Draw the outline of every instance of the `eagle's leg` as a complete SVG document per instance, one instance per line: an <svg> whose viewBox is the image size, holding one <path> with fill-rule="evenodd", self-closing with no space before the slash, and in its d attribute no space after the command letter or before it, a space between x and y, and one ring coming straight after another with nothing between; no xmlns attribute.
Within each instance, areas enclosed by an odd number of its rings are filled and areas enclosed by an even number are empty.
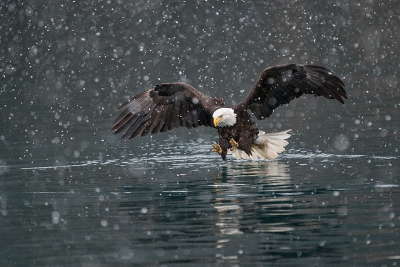
<svg viewBox="0 0 400 267"><path fill-rule="evenodd" d="M231 146L231 151L233 151L237 148L238 148L239 145L232 137L229 142Z"/></svg>
<svg viewBox="0 0 400 267"><path fill-rule="evenodd" d="M215 143L211 143L213 147L212 152L219 152L217 153L222 154L223 152L222 148L221 147L218 143L214 144Z"/></svg>

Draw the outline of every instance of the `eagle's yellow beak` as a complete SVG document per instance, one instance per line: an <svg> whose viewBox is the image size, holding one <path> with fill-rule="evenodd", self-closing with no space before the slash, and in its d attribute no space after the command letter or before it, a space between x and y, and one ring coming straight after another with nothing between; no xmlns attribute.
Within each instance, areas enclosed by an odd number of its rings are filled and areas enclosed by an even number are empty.
<svg viewBox="0 0 400 267"><path fill-rule="evenodd" d="M221 120L221 118L217 117L215 117L213 122L215 127L218 125Z"/></svg>

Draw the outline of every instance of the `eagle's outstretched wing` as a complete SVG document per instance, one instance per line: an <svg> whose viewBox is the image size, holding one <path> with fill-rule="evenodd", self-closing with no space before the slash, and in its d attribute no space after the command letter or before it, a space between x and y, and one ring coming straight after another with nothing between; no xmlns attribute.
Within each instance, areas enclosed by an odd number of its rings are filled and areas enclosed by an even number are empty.
<svg viewBox="0 0 400 267"><path fill-rule="evenodd" d="M135 96L118 108L118 110L123 110L112 125L112 130L116 133L125 132L122 138L128 137L131 139L140 135L154 134L171 130L178 127L194 128L200 126L209 126L214 127L213 122L212 115L215 110L224 106L221 99L212 98L204 94L187 84L179 82L174 83L168 83L155 86L154 88L141 93Z"/></svg>
<svg viewBox="0 0 400 267"><path fill-rule="evenodd" d="M292 100L299 97L304 94L312 94L315 96L322 96L331 99L335 99L344 104L343 99L347 99L343 81L336 76L329 70L323 67L311 65L290 64L271 67L266 68L261 75L259 79L255 84L245 100L235 106L233 110L244 109L250 109L259 120L264 119L270 116L275 108L283 104L287 104Z"/></svg>

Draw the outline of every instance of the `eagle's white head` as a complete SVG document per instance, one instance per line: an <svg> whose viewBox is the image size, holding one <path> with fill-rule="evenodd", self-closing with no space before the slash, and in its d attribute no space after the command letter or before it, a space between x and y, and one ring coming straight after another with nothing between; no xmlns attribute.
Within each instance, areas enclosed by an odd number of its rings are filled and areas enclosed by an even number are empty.
<svg viewBox="0 0 400 267"><path fill-rule="evenodd" d="M216 127L222 127L233 126L236 122L236 118L237 114L235 114L233 109L229 108L220 108L213 113L214 125Z"/></svg>

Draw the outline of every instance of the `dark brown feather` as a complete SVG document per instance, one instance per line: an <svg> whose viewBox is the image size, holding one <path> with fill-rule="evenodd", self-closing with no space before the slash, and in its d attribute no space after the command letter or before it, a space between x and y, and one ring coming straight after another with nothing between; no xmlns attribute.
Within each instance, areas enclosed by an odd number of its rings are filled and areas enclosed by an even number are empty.
<svg viewBox="0 0 400 267"><path fill-rule="evenodd" d="M282 105L287 104L294 99L306 94L311 94L315 96L322 96L331 99L335 99L343 104L343 99L348 99L344 87L344 83L328 69L318 66L308 65L290 64L288 65L283 65L266 68L247 96L244 101L238 104L233 108L236 113L242 110L250 109L259 120L267 118L272 114L273 110Z"/></svg>
<svg viewBox="0 0 400 267"><path fill-rule="evenodd" d="M181 127L191 128L201 126L207 126L214 127L213 122L212 115L215 110L224 106L220 99L210 97L202 93L186 83L177 82L158 85L151 89L141 93L133 97L122 105L117 109L122 111L112 125L112 130L116 133L125 132L121 138L127 137L131 139L139 135L143 136L150 133L153 134L160 132L170 131L174 128Z"/></svg>

